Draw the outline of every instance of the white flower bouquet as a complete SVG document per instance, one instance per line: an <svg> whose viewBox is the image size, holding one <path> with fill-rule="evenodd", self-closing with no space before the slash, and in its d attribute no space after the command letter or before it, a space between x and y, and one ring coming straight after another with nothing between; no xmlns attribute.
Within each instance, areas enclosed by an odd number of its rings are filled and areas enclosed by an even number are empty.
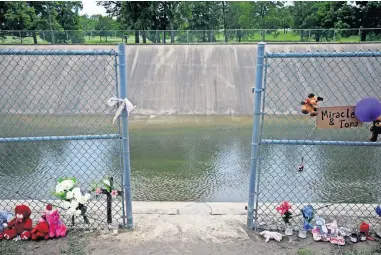
<svg viewBox="0 0 381 255"><path fill-rule="evenodd" d="M58 178L56 188L54 195L63 200L64 200L63 207L67 210L66 213L72 216L72 222L74 226L74 217L82 216L86 224L90 224L86 215L87 207L86 205L92 196L88 192L83 195L79 187L76 187L77 183L76 178Z"/></svg>

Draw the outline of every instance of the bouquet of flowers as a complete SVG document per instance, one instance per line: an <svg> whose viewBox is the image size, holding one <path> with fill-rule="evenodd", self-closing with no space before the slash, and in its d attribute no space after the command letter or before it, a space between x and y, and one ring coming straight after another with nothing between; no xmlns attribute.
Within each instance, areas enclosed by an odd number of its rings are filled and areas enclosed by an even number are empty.
<svg viewBox="0 0 381 255"><path fill-rule="evenodd" d="M284 201L281 205L276 208L276 209L282 216L283 221L287 224L289 224L292 217L292 213L290 212L291 206L287 201Z"/></svg>
<svg viewBox="0 0 381 255"><path fill-rule="evenodd" d="M83 195L79 187L76 186L77 184L76 178L58 178L56 188L54 195L61 199L65 201L63 205L64 208L67 209L67 214L72 216L72 221L74 226L74 216L82 216L85 222L88 224L90 224L86 215L87 209L87 203L92 196L88 193Z"/></svg>

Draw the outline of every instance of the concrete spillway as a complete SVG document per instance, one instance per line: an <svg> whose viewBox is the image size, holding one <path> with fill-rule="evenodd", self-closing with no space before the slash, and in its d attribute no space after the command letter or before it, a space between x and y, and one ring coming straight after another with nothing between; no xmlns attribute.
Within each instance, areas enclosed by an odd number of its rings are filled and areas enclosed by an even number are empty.
<svg viewBox="0 0 381 255"><path fill-rule="evenodd" d="M137 106L133 114L147 115L192 114L226 114L249 115L253 113L253 95L251 90L255 82L256 56L257 44L244 44L240 45L127 45L128 81L128 92L130 101ZM53 56L38 57L0 56L0 113L51 113L55 114L76 113L85 113L92 114L112 112L106 104L107 99L114 94L113 66L100 59L72 59ZM381 50L381 44L275 44L266 46L266 51L277 52L339 51ZM300 72L303 67L296 67L279 69L280 77L294 77L292 78L281 78L276 81L279 87L279 94L285 93L294 94L285 88L292 86L306 96L304 91L309 88L309 81L314 81L319 74L306 71ZM339 74L338 80L350 77L352 81L364 76L362 69L377 76L372 77L373 81L378 80L381 66L378 61L365 59L345 63L346 71ZM93 49L113 49L117 50L117 46L83 45L50 45L8 46L4 45L0 48L25 49L74 49L78 50ZM341 63L326 62L329 70L322 66L315 68L323 74L329 72L339 72L333 67ZM273 111L289 111L279 106L269 103ZM321 81L338 83L328 78ZM26 94L21 97L17 96L19 92ZM35 103L44 101L46 106ZM297 95L294 100L304 99ZM272 93L277 93L273 88Z"/></svg>

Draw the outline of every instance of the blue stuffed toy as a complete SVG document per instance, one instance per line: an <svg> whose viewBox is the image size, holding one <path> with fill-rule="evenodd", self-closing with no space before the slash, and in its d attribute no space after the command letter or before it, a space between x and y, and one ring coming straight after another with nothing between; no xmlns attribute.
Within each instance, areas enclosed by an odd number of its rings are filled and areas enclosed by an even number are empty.
<svg viewBox="0 0 381 255"><path fill-rule="evenodd" d="M4 223L8 223L13 217L13 215L5 211L0 211L0 233L4 231L4 227L3 225Z"/></svg>

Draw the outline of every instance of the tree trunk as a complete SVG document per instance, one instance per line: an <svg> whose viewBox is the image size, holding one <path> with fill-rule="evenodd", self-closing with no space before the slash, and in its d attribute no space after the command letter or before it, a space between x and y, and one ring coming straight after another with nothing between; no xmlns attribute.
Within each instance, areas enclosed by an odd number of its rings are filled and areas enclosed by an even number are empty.
<svg viewBox="0 0 381 255"><path fill-rule="evenodd" d="M143 36L142 34L143 39L143 43L146 43L147 36L146 35L146 31L144 28L143 32Z"/></svg>
<svg viewBox="0 0 381 255"><path fill-rule="evenodd" d="M227 30L226 19L225 11L226 7L225 5L225 1L222 2L223 6L223 20L224 30L224 34L225 42L228 42Z"/></svg>
<svg viewBox="0 0 381 255"><path fill-rule="evenodd" d="M32 33L34 44L38 44L37 38L37 34L36 31L33 31Z"/></svg>
<svg viewBox="0 0 381 255"><path fill-rule="evenodd" d="M240 28L239 30L238 28L237 33L238 42L241 42L242 36Z"/></svg>
<svg viewBox="0 0 381 255"><path fill-rule="evenodd" d="M156 30L156 38L155 42L158 43L160 43L160 35L159 30Z"/></svg>
<svg viewBox="0 0 381 255"><path fill-rule="evenodd" d="M135 30L135 43L138 44L139 44L139 31L137 30Z"/></svg>
<svg viewBox="0 0 381 255"><path fill-rule="evenodd" d="M171 33L170 31L171 35L171 42L172 44L175 43L175 36L172 20L170 23L170 27Z"/></svg>
<svg viewBox="0 0 381 255"><path fill-rule="evenodd" d="M367 31L363 30L362 29L360 37L360 41L366 41Z"/></svg>
<svg viewBox="0 0 381 255"><path fill-rule="evenodd" d="M205 31L202 31L202 42L206 42L206 38Z"/></svg>
<svg viewBox="0 0 381 255"><path fill-rule="evenodd" d="M163 34L163 41L162 39L164 45L166 42L166 32L164 29Z"/></svg>

